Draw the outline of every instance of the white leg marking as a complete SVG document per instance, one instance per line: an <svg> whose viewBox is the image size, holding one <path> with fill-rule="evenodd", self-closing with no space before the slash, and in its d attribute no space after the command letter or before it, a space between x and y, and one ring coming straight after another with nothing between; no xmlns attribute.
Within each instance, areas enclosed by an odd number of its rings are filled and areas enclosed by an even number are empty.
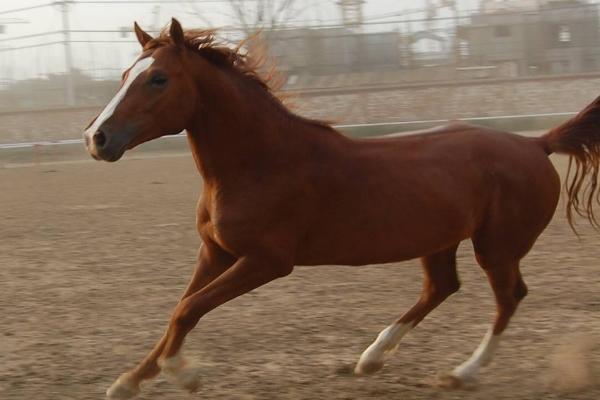
<svg viewBox="0 0 600 400"><path fill-rule="evenodd" d="M139 382L133 380L131 376L127 373L120 376L109 388L106 393L107 397L112 400L124 400L132 398L138 395L140 391Z"/></svg>
<svg viewBox="0 0 600 400"><path fill-rule="evenodd" d="M494 335L492 329L490 328L484 337L481 343L470 358L457 367L452 371L451 376L462 381L466 381L474 378L480 368L480 367L488 365L492 358L493 354L498 346L500 339L500 335Z"/></svg>
<svg viewBox="0 0 600 400"><path fill-rule="evenodd" d="M177 385L190 392L196 392L200 385L199 379L200 371L200 367L195 366L179 353L172 357L158 360L158 363L168 380Z"/></svg>
<svg viewBox="0 0 600 400"><path fill-rule="evenodd" d="M377 338L362 354L355 368L355 374L370 374L375 372L382 368L387 358L394 353L398 346L400 341L405 334L413 328L412 324L395 323L382 330Z"/></svg>
<svg viewBox="0 0 600 400"><path fill-rule="evenodd" d="M96 119L92 125L85 131L85 135L89 140L90 143L92 143L91 139L102 123L108 119L113 113L125 96L130 86L140 74L149 68L154 61L154 57L148 57L138 61L130 70L126 80L112 100L108 104Z"/></svg>

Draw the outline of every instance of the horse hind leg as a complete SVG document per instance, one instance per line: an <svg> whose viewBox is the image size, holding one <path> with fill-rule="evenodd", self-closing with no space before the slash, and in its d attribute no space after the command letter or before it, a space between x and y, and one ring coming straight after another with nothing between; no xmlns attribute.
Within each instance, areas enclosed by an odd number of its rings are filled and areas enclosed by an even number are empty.
<svg viewBox="0 0 600 400"><path fill-rule="evenodd" d="M481 368L489 364L499 344L501 336L507 326L519 303L527 295L527 288L520 273L518 261L507 261L495 263L488 263L478 255L478 260L487 275L491 286L494 292L497 308L494 322L475 351L468 359L453 370L450 375L448 385L455 387L474 379Z"/></svg>
<svg viewBox="0 0 600 400"><path fill-rule="evenodd" d="M395 322L383 330L376 339L362 354L355 368L355 373L361 375L374 373L382 368L386 359L394 353L404 335L413 328L450 295L458 291L460 284L456 269L456 252L458 244L449 248L421 259L424 273L423 287L420 298L415 305Z"/></svg>
<svg viewBox="0 0 600 400"><path fill-rule="evenodd" d="M527 295L527 289L520 272L520 261L529 251L552 218L558 198L560 186L555 171L550 163L539 164L537 178L530 177L528 186L514 183L510 185L505 180L500 192L512 194L496 198L489 205L483 224L473 236L472 241L477 261L486 274L494 294L496 305L496 314L493 323L479 346L471 356L450 373L450 385L455 386L475 378L480 369L490 362L500 342L501 336L522 299Z"/></svg>

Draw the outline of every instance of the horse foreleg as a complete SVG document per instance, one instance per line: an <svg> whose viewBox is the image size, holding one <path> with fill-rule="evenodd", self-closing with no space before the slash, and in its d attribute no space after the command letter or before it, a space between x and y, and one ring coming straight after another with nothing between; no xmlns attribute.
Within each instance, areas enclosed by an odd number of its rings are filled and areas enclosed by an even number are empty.
<svg viewBox="0 0 600 400"><path fill-rule="evenodd" d="M159 359L159 364L169 380L189 391L195 391L198 386L198 370L181 355L180 351L186 334L194 328L202 316L222 304L263 285L275 279L290 274L293 268L292 264L280 261L271 257L246 256L239 259L234 265L205 287L182 300L176 308L173 314L167 332L163 349Z"/></svg>
<svg viewBox="0 0 600 400"><path fill-rule="evenodd" d="M393 324L389 326L380 333L377 338L362 354L355 368L355 374L371 374L381 369L384 365L386 359L395 352L403 336L420 322L424 317L441 303L449 296L457 291L460 285L456 270L456 251L457 245L440 252L421 258L424 274L423 287L421 297L413 307Z"/></svg>
<svg viewBox="0 0 600 400"><path fill-rule="evenodd" d="M127 399L133 397L139 393L141 381L155 377L160 371L157 360L164 348L166 340L166 334L158 341L152 350L136 367L120 376L111 386L107 391L107 396L112 399ZM186 298L211 282L229 268L235 262L235 258L222 250L217 246L209 242L202 246L199 251L196 268L188 285L181 298L180 302Z"/></svg>

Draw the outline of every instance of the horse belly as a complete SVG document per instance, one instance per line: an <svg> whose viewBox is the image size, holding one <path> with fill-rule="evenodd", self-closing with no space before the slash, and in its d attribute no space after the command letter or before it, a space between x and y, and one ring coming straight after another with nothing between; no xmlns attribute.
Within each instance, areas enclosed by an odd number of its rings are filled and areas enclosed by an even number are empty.
<svg viewBox="0 0 600 400"><path fill-rule="evenodd" d="M417 200L402 202L392 207L377 207L375 203L364 207L344 210L343 205L334 212L321 217L311 229L305 240L300 244L297 254L297 265L339 264L344 265L363 265L401 261L427 255L455 244L471 236L476 226L477 216L475 210L481 208L467 205L439 204L432 206L427 202L419 204Z"/></svg>

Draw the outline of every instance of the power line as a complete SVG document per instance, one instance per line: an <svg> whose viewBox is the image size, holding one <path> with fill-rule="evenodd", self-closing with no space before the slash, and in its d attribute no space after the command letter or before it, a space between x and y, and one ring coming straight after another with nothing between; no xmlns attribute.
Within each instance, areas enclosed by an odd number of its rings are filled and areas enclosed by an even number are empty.
<svg viewBox="0 0 600 400"><path fill-rule="evenodd" d="M69 43L111 43L116 44L139 43L135 40L101 39L78 39L74 40L70 40ZM53 41L36 44L17 46L13 46L2 48L0 48L0 51L6 51L17 50L27 48L41 47L55 44L64 43L64 41ZM327 35L326 38L335 38L359 36L362 34L348 33L339 33L332 35ZM283 42L295 39L301 39L307 37L299 33L298 35L288 36L274 39ZM502 42L508 46L516 46L526 42L521 39L515 38L515 39ZM512 50L497 50L486 53L489 54L512 54ZM34 35L37 36L48 36L51 34L60 34L64 31L53 31ZM581 47L589 49L595 49L600 53L600 46L587 45ZM447 28L438 28L434 31L445 32L450 30ZM591 34L582 36L582 38L594 38L597 36ZM121 31L115 30L113 31L100 31L104 32L121 33ZM89 32L87 31L69 31L72 32Z"/></svg>
<svg viewBox="0 0 600 400"><path fill-rule="evenodd" d="M25 39L56 34L60 34L64 32L62 31L47 31L49 32L44 32L38 33L19 36L1 39L0 38L0 42L5 42L15 40Z"/></svg>
<svg viewBox="0 0 600 400"><path fill-rule="evenodd" d="M49 42L38 44L28 45L16 47L0 47L0 52L5 52L24 49L44 47L63 43L63 41L51 41L53 42Z"/></svg>
<svg viewBox="0 0 600 400"><path fill-rule="evenodd" d="M78 1L68 1L72 4L147 4L170 4L193 3L229 3L229 0L82 0ZM45 3L37 5L12 9L6 10L0 10L0 15L15 13L54 6L63 2L58 0L57 2ZM257 0L249 0L252 1L259 1Z"/></svg>
<svg viewBox="0 0 600 400"><path fill-rule="evenodd" d="M22 8L17 10L23 10L61 4L129 4L146 3L165 4L186 2L191 3L219 3L225 0L190 0L186 1L160 0L125 0L121 1L109 0L92 0L72 1L66 0L29 7ZM106 29L102 30L70 30L52 31L0 39L2 43L18 40L69 33L83 34L88 33L111 33L124 34L123 30ZM402 19L387 21L374 21L364 22L363 25L389 25L405 23L448 20L468 20L464 17L451 16L447 17L431 18ZM561 10L582 9L590 7L598 9L598 5L589 3L572 6L566 6L520 12L506 11L490 14L494 16L507 14L512 15L537 15L546 10ZM112 43L116 44L135 43L135 40L129 40L123 37L119 39L106 39L70 40L69 43L92 43L105 44ZM1 48L0 52L14 51L16 50L50 46L56 44L65 43L65 41L48 41L41 43ZM340 28L345 26L338 24L323 24L319 26L312 26L307 28L313 29ZM432 32L444 32L451 33L451 27L429 29ZM218 29L222 32L241 32L242 28L231 27L227 29ZM276 30L288 30L302 28L298 25L290 25ZM302 37L302 33L288 37L282 38L283 41ZM506 44L517 45L525 41L517 39ZM510 51L493 51L489 54L510 54ZM528 21L515 21L512 25L528 24ZM584 46L595 51L597 46ZM15 10L8 10L0 13L14 12ZM333 36L345 36L344 32ZM150 33L158 32L153 29ZM484 17L488 14L480 14ZM383 17L383 15L378 15L377 17ZM404 14L400 12L398 16ZM49 36L46 40L51 39ZM385 18L392 16L391 14Z"/></svg>
<svg viewBox="0 0 600 400"><path fill-rule="evenodd" d="M81 30L71 30L68 32L73 33L121 33L125 32L127 33L131 33L134 31L132 30L125 31L112 29L96 30L83 30L79 29ZM145 30L145 32L150 33L158 33L161 31L159 30Z"/></svg>
<svg viewBox="0 0 600 400"><path fill-rule="evenodd" d="M55 3L46 3L42 4L33 6L25 7L14 9L0 11L0 15L25 11L41 8L52 6Z"/></svg>
<svg viewBox="0 0 600 400"><path fill-rule="evenodd" d="M82 0L80 1L75 1L74 4L170 4L193 3L229 3L229 0ZM260 1L258 0L249 0L252 1Z"/></svg>

